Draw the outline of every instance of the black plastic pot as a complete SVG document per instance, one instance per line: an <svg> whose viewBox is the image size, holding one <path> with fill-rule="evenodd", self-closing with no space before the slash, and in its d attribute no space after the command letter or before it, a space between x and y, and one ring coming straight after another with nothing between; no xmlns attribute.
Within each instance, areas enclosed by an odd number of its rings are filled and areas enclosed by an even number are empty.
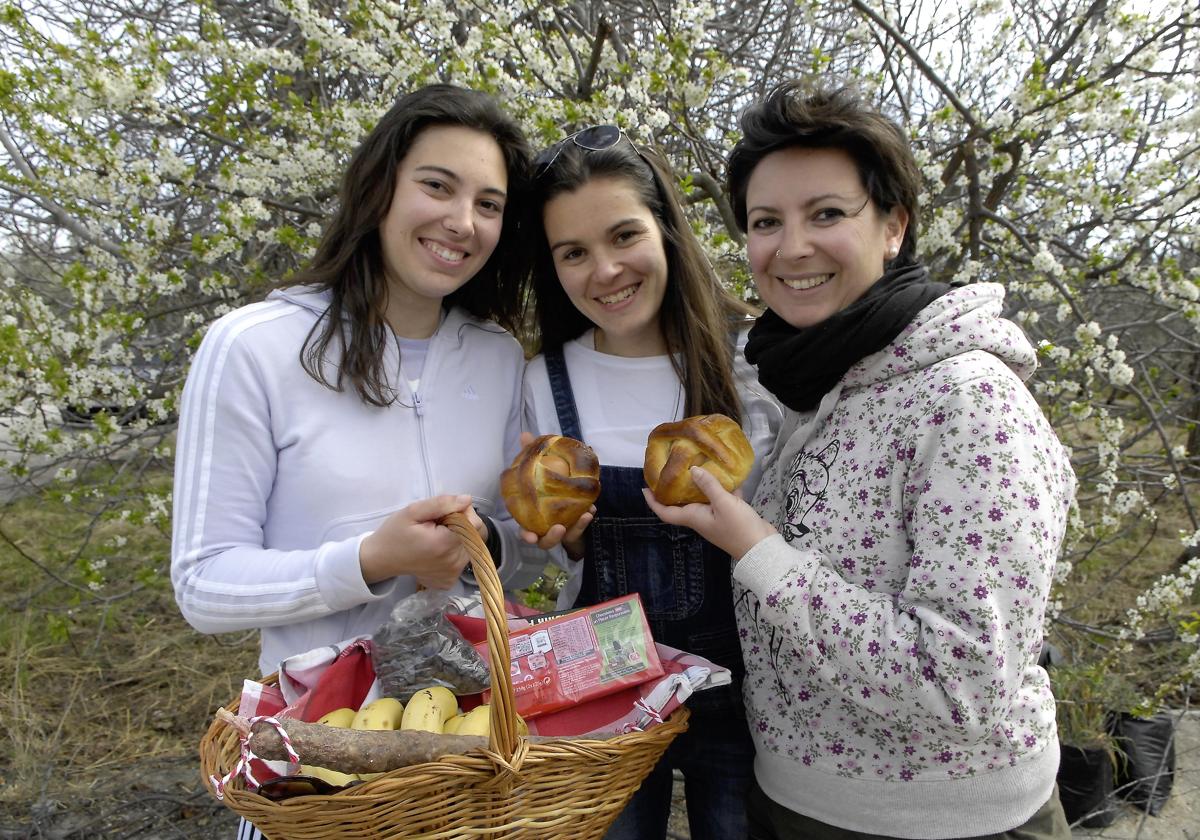
<svg viewBox="0 0 1200 840"><path fill-rule="evenodd" d="M1173 786L1175 766L1175 718L1168 713L1159 714L1147 719L1138 718L1125 713L1112 717L1110 727L1117 749L1116 792L1117 796L1157 817L1169 798Z"/></svg>
<svg viewBox="0 0 1200 840"><path fill-rule="evenodd" d="M1060 765L1057 778L1060 797L1069 824L1090 828L1101 828L1110 825L1116 818L1120 805L1113 795L1115 770L1112 753L1105 747L1080 747L1062 743Z"/></svg>

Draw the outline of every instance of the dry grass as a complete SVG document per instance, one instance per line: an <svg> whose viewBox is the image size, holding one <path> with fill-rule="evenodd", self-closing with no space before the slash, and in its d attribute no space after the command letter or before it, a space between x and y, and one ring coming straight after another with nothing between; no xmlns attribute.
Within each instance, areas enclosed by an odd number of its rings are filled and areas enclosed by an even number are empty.
<svg viewBox="0 0 1200 840"><path fill-rule="evenodd" d="M12 836L118 836L112 819L131 808L117 798L158 773L174 773L187 788L199 789L197 743L216 707L228 702L257 667L257 636L205 637L192 630L179 616L164 571L146 570L145 557L166 557L166 536L151 526L130 529L125 553L140 559L124 566L112 559L106 569L110 582L96 594L102 598L111 590L119 597L107 602L76 586L75 565L56 554L56 545L67 544L74 529L88 526L52 499L28 499L7 508L2 523L6 534L22 534L15 546L0 545L0 723L6 736L0 744L0 838L11 824ZM83 802L92 819L72 831L47 829L73 807ZM177 808L196 811L191 791L181 790ZM94 821L103 816L107 829L99 832Z"/></svg>
<svg viewBox="0 0 1200 840"><path fill-rule="evenodd" d="M81 660L73 651L45 643L9 650L0 667L6 682L0 696L10 734L4 758L13 775L0 793L2 799L30 794L29 786L41 786L44 769L54 766L67 780L78 774L102 773L137 759L175 755L192 749L213 710L233 698L244 677L255 673L256 657L252 640L239 647L224 647L214 640L200 637L180 622L152 619L137 626L112 627L92 657Z"/></svg>
<svg viewBox="0 0 1200 840"><path fill-rule="evenodd" d="M60 826L62 820L102 819L113 831L96 831L94 822L82 821L77 833L48 832L44 836L124 836L125 818L136 816L143 822L148 815L130 808L149 792L158 797L174 788L178 802L138 803L153 818L185 818L188 811L221 810L200 791L196 745L216 707L230 701L245 675L254 674L256 654L252 640L232 648L200 636L178 622L154 620L137 629L114 628L91 661L83 662L70 651L47 644L10 649L0 664L0 707L8 735L0 754L0 825Z"/></svg>
<svg viewBox="0 0 1200 840"><path fill-rule="evenodd" d="M1179 495L1164 493L1155 503L1155 516L1141 514L1125 518L1120 531L1098 544L1077 546L1072 575L1063 596L1073 618L1091 623L1108 623L1122 620L1126 609L1134 604L1136 597L1163 575L1175 571L1184 548L1179 534L1192 532L1194 528ZM1085 508L1081 511L1085 520L1100 515L1101 511Z"/></svg>

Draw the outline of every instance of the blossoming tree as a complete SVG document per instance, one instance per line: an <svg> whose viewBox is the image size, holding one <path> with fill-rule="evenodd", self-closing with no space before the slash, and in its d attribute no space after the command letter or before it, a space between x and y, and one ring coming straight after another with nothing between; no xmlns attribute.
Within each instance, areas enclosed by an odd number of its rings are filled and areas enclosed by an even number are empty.
<svg viewBox="0 0 1200 840"><path fill-rule="evenodd" d="M1195 624L1185 621L1200 572L1200 261L1197 224L1200 206L1199 12L1188 0L1141 4L1116 0L971 0L955 5L903 0L588 2L434 0L427 2L273 0L25 2L0 5L0 364L5 466L13 489L60 494L102 523L57 557L27 557L56 578L99 602L115 600L110 563L162 568L166 545L151 559L130 556L122 527L169 518L169 467L176 403L189 360L206 325L229 308L259 297L312 251L350 149L399 92L435 78L480 87L498 94L542 144L585 122L616 121L675 161L699 231L728 282L749 295L740 243L720 184L739 109L776 81L794 76L852 81L909 128L925 177L922 253L940 277L1004 283L1013 314L1039 346L1044 363L1034 388L1072 455L1081 484L1052 619L1134 644L1148 634L1184 643L1185 677L1200 670ZM1168 560L1114 612L1088 611L1098 568L1121 576L1151 546Z"/></svg>

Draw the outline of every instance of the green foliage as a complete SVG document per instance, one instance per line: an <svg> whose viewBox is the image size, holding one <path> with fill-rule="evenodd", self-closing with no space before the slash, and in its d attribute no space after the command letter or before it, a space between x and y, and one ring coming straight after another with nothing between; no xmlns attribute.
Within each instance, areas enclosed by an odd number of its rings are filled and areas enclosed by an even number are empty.
<svg viewBox="0 0 1200 840"><path fill-rule="evenodd" d="M1083 748L1112 745L1112 739L1108 729L1108 716L1113 709L1131 709L1133 693L1125 688L1102 663L1091 663L1083 665L1063 664L1049 668L1051 684L1055 694L1059 736L1062 742Z"/></svg>
<svg viewBox="0 0 1200 840"><path fill-rule="evenodd" d="M542 612L551 612L557 610L557 596L565 581L565 573L556 567L548 566L541 577L532 585L519 593L523 602L528 606Z"/></svg>
<svg viewBox="0 0 1200 840"><path fill-rule="evenodd" d="M1200 634L1200 610L1194 610L1184 618L1180 620L1179 627L1181 634L1194 635Z"/></svg>

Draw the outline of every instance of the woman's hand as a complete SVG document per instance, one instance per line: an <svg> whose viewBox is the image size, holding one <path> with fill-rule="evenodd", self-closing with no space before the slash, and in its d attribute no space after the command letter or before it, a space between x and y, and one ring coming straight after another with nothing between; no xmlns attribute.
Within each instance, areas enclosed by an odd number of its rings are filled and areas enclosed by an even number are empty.
<svg viewBox="0 0 1200 840"><path fill-rule="evenodd" d="M667 506L657 502L648 488L643 488L643 494L654 513L665 522L690 528L728 554L736 561L763 539L777 533L775 529L758 515L751 506L736 495L725 490L718 480L706 471L693 466L690 470L694 483L709 500L709 504L693 503L682 506Z"/></svg>
<svg viewBox="0 0 1200 840"><path fill-rule="evenodd" d="M443 495L417 501L388 516L376 530L360 543L359 560L364 581L369 585L401 575L411 575L423 586L434 589L448 589L456 582L470 558L460 538L446 527L438 524L438 520L452 512L463 512L476 529L486 533L485 525L473 509L471 495Z"/></svg>
<svg viewBox="0 0 1200 840"><path fill-rule="evenodd" d="M544 550L549 550L561 544L566 551L569 558L574 560L582 558L584 551L583 534L595 516L596 508L594 504L569 528L557 523L553 525L547 533L539 537L536 533L522 529L519 534L525 542L531 544L536 544Z"/></svg>

